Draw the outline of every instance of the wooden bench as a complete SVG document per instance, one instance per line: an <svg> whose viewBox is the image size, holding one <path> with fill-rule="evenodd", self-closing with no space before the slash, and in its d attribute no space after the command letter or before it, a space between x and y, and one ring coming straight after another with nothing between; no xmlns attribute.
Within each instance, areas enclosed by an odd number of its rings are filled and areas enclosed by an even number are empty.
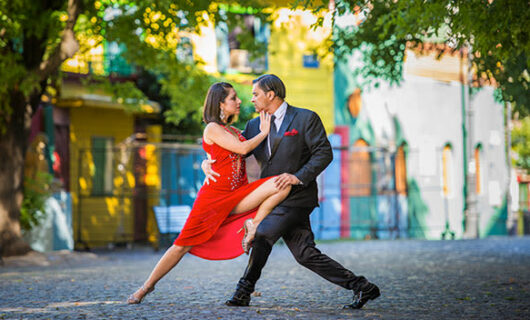
<svg viewBox="0 0 530 320"><path fill-rule="evenodd" d="M180 233L191 211L191 207L187 205L179 205L177 206L155 206L153 207L158 228L160 237L158 243L158 250L161 246L168 247L172 244L172 240Z"/></svg>

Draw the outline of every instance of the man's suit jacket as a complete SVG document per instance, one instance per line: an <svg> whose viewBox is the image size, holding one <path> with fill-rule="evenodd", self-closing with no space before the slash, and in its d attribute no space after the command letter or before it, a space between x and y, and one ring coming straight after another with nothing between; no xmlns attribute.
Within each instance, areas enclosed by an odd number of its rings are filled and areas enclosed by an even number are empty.
<svg viewBox="0 0 530 320"><path fill-rule="evenodd" d="M261 178L287 173L294 174L304 185L294 185L290 194L280 205L290 207L318 207L318 194L316 178L327 166L333 159L331 146L326 136L325 130L319 117L315 112L309 110L288 105L284 118L278 133L280 137L272 147L270 158L268 157L267 144L267 138L252 152L261 167ZM249 121L243 134L247 140L259 134L260 119L258 117Z"/></svg>

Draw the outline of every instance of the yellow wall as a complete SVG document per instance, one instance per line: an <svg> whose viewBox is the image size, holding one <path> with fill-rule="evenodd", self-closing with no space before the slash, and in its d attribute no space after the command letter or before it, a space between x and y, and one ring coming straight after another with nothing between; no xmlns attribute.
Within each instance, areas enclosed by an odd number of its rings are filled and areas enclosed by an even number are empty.
<svg viewBox="0 0 530 320"><path fill-rule="evenodd" d="M79 197L79 189L84 196L91 196L92 178L94 171L94 164L90 153L92 145L91 137L112 137L115 144L121 142L133 133L133 126L134 120L132 115L119 110L82 106L70 109L70 177L73 211L74 238L78 242L78 226L81 218L82 228L81 239L91 246L103 245L109 242L118 242L132 239L134 225L132 199L122 198L110 195L104 196ZM134 186L131 170L131 162L127 164L123 173L118 171L117 166L119 157L115 154L113 177L114 194L123 187L130 188ZM81 200L82 216L79 216L79 200Z"/></svg>
<svg viewBox="0 0 530 320"><path fill-rule="evenodd" d="M331 31L329 26L311 31L309 26L316 21L316 17L308 11L298 10L294 11L283 8L275 11L275 21L272 26L269 47L269 73L275 74L283 80L286 86L287 95L286 99L289 104L296 106L310 109L318 113L322 120L328 134L332 134L334 125L333 82L333 58L331 54L320 60L320 68L303 68L303 55L312 53L315 48L319 47Z"/></svg>
<svg viewBox="0 0 530 320"><path fill-rule="evenodd" d="M271 35L268 48L269 54L268 59L269 69L265 72L275 74L283 80L286 86L287 94L286 101L292 105L310 109L318 113L322 120L328 134L333 133L334 125L333 80L333 55L330 53L321 60L319 68L303 68L303 54L313 54L315 49L320 54L328 50L321 45L331 33L331 25L327 16L325 20L324 26L312 31L310 26L318 19L308 10L293 10L285 8L276 8L273 14L274 23L271 27ZM211 74L217 72L215 29L211 23L201 27L201 35L190 35L194 44L194 54L204 62L203 69ZM269 1L274 7L288 6L288 1ZM229 80L237 81L236 77L228 75ZM254 80L255 75L249 77Z"/></svg>

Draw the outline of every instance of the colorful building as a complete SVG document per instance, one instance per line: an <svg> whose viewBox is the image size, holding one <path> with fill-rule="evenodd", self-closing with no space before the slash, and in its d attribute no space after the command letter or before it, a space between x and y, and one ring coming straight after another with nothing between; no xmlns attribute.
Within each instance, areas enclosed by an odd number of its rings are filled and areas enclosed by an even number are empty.
<svg viewBox="0 0 530 320"><path fill-rule="evenodd" d="M129 241L134 238L134 227L135 215L133 203L134 197L123 197L124 192L134 189L136 182L133 172L134 159L129 150L121 150L128 147L124 145L137 131L138 122L149 115L160 111L154 103L139 106L139 111L130 112L124 104L113 101L111 97L101 92L87 92L85 88L74 83L64 83L61 97L54 103L56 112L62 119L65 135L56 149L67 160L61 162L69 165L68 178L64 179L69 182L68 188L72 197L74 236L79 245L91 247L112 242L117 243Z"/></svg>
<svg viewBox="0 0 530 320"><path fill-rule="evenodd" d="M476 227L480 236L507 234L507 222L508 164L506 156L504 109L493 97L494 87L488 86L474 90L468 100L466 93L467 62L460 52L453 52L446 48L447 52L440 61L434 57L434 46L420 51L408 50L404 71L404 81L398 86L383 85L377 88L362 87L363 79L353 78L354 71L359 65L353 54L346 62L335 62L332 53L316 55L316 48L332 31L326 15L322 28L312 30L311 25L318 19L306 10L291 10L279 2L274 2L273 21L270 25L264 25L246 13L246 20L256 37L268 43L267 55L258 63L249 61L245 53L230 42L231 31L222 26L215 26L217 58L209 67L223 74L274 73L284 80L287 88L287 101L293 105L312 109L320 115L335 149L335 161L321 177L321 207L312 214L316 236L323 238L404 238L409 237L433 239L465 237L469 222L467 211L476 207L477 217ZM473 206L465 202L466 194L472 196ZM346 27L339 21L334 28ZM208 55L212 56L212 47L208 46ZM356 17L347 21L358 24ZM200 46L195 53L200 56Z"/></svg>
<svg viewBox="0 0 530 320"><path fill-rule="evenodd" d="M154 219L146 201L138 199L132 191L139 187L156 188L159 181L146 178L150 176L134 176L142 168L144 173L152 169L149 165L157 155L130 148L138 133L143 134L146 142L160 140L161 128L153 118L158 116L161 107L155 102L118 101L104 89L94 86L87 86L83 81L91 74L108 77L112 81L121 81L125 79L134 79L136 70L120 57L120 46L103 41L103 43L66 61L62 67L63 75L60 95L47 102L35 116L41 119L34 122L47 124L42 128L38 125L33 126L33 130L46 132L47 140L47 154L52 172L64 191L68 194L69 202L68 218L76 248L99 246L115 243L131 242L135 239L153 238L157 234Z"/></svg>
<svg viewBox="0 0 530 320"><path fill-rule="evenodd" d="M474 195L479 235L507 234L507 216L508 168L505 150L503 106L495 102L492 87L483 87L467 99L464 77L466 62L458 52L449 52L440 60L436 60L428 47L422 52L409 50L404 68L404 81L398 86L383 85L376 89L362 86L363 80L352 76L359 65L353 55L344 62L336 62L331 52L324 53L321 44L333 31L328 15L323 15L323 28L312 29L311 25L319 19L307 10L290 10L286 1L273 1L272 22L268 24L253 16L252 10L238 7L225 7L242 15L246 26L257 40L267 44L266 54L253 60L237 41L238 30L231 30L224 24L207 23L201 26L201 34L181 34L181 41L192 44L193 52L176 52L202 61L203 68L209 73L246 84L261 73L274 73L284 80L287 88L287 100L290 104L316 111L320 116L334 148L334 160L319 178L321 206L311 215L315 236L320 239L462 238L467 234L466 193ZM134 112L126 111L124 104L113 100L104 92L88 92L76 82L65 83L60 100L53 102L57 130L61 131L63 150L57 145L57 153L69 166L63 173L72 197L74 235L79 246L95 246L139 240L156 242L157 229L153 211L156 206L191 205L202 180L199 164L203 157L199 146L187 147L162 141L160 127L144 121L159 110L155 103L137 105ZM64 64L64 71L79 75L91 72L104 75L123 72L123 76L134 76L134 69L119 59L120 45L105 44L88 52L91 57L75 57ZM130 138L136 132L145 132L145 141L134 144ZM473 173L473 182L465 179L467 170ZM107 60L111 55L117 62L110 65Z"/></svg>

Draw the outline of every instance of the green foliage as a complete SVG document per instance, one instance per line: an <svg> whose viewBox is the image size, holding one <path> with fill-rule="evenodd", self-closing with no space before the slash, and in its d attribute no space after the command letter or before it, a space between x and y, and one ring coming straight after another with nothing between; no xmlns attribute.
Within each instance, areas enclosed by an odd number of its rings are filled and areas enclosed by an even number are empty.
<svg viewBox="0 0 530 320"><path fill-rule="evenodd" d="M108 77L92 75L86 78L81 79L81 82L84 88L86 88L88 92L92 92L101 91L111 95L112 98L115 102L126 105L126 111L132 112L137 111L141 111L141 107L140 104L146 104L148 99L142 91L138 89L134 82L130 81L116 82L111 81Z"/></svg>
<svg viewBox="0 0 530 320"><path fill-rule="evenodd" d="M60 32L63 23L57 17L65 8L66 1L48 1L46 6L41 1L21 0L0 0L0 78L3 82L0 86L0 134L4 134L7 122L13 112L10 99L12 91L21 91L26 96L33 92L39 85L40 80L33 71L37 69L42 60L36 56L47 57L46 49L56 46L60 38Z"/></svg>
<svg viewBox="0 0 530 320"><path fill-rule="evenodd" d="M171 99L168 95L161 92L161 85L158 80L160 76L146 70L142 70L138 75L137 86L150 100L156 101L160 104L162 112L166 121L164 124L163 129L164 134L172 135L176 135L182 138L185 136L184 142L195 142L196 138L201 134L203 129L201 125L201 122L196 120L197 115L193 114L199 112L199 107L195 110L190 112L188 116L179 119L171 117L172 104Z"/></svg>
<svg viewBox="0 0 530 320"><path fill-rule="evenodd" d="M176 82L175 89L176 93L182 92L182 99L180 100L174 95L168 95L166 86L163 92L161 82L168 81L163 79L159 81L156 80L162 76L149 72L145 71L140 74L138 82L138 86L146 95L149 99L154 100L160 103L164 112L164 116L167 124L163 131L168 134L175 134L181 136L198 136L202 135L203 127L202 119L203 109L203 105L209 86L215 82L223 81L231 83L242 101L240 110L240 114L234 125L243 130L246 123L255 116L255 108L251 102L252 94L252 85L242 84L226 79L217 78L212 76L206 76L198 79L207 81L194 81L195 88L189 88L183 92L179 89L185 87L190 80L189 78L182 79L182 82ZM171 106L181 105L184 101L196 107L189 110L184 114L185 110L179 111L183 114L177 114L178 109ZM168 80L170 87L172 82ZM188 93L193 91L193 95Z"/></svg>
<svg viewBox="0 0 530 320"><path fill-rule="evenodd" d="M47 79L58 71L59 65L45 74L39 71L40 66L54 57L54 53L64 45L64 32L69 26L68 18L73 19L75 38L79 43L81 52L88 50L95 45L86 46L87 39L96 40L96 44L104 41L118 43L126 49L122 57L130 64L142 68L157 75L157 80L161 86L160 90L170 98L171 108L166 114L168 121L176 125L187 121L190 114L194 121L200 120L200 107L208 86L214 79L199 68L201 61L183 61L179 58L177 47L183 33L199 33L202 26L212 23L223 21L232 26L241 22L240 13L251 13L265 20L269 15L261 10L263 4L258 0L245 1L244 6L237 6L237 1L223 1L223 5L206 0L186 1L161 0L157 1L145 0L134 1L126 0L57 0L43 1L21 0L0 0L0 77L2 81L0 88L0 129L5 131L12 109L11 101L12 92L21 91L27 99L26 103L37 103ZM115 84L111 86L100 81L99 85L104 84L115 94L115 98L125 102L140 100L145 98L129 84ZM265 45L251 39L251 30L244 29L240 39L243 47L252 51L266 50ZM75 15L69 7L69 3L80 8ZM61 62L69 57L61 51Z"/></svg>
<svg viewBox="0 0 530 320"><path fill-rule="evenodd" d="M202 107L205 95L210 85L218 80L206 73L201 67L201 61L195 61L179 60L177 48L169 36L176 26L180 31L195 32L200 32L200 27L206 24L205 15L212 22L226 21L229 25L240 20L234 18L238 14L225 10L230 8L230 1L223 7L209 1L180 2L166 1L141 1L135 3L133 11L128 4L120 8L122 14L116 16L111 20L102 22L106 31L105 37L109 41L114 41L123 45L128 49L122 55L128 62L141 67L150 73L157 75L157 80L160 86L160 93L169 98L170 106L164 113L166 122L176 126L192 122L200 123L202 119ZM242 39L243 45L252 51L263 50L264 45L250 39L251 30L246 30ZM246 6L259 8L259 3L254 1L247 1ZM157 42L148 42L151 36ZM158 15L152 15L155 10ZM265 14L255 12L260 16Z"/></svg>
<svg viewBox="0 0 530 320"><path fill-rule="evenodd" d="M514 165L520 168L527 170L527 172L530 172L530 117L525 117L512 131L512 148L516 154L514 161Z"/></svg>
<svg viewBox="0 0 530 320"><path fill-rule="evenodd" d="M186 66L168 69L165 73L160 73L164 76L159 80L162 86L162 93L170 97L171 109L167 110L164 114L167 122L177 125L185 118L191 118L192 121L200 123L202 120L202 107L208 88L215 80L213 77L209 76L202 70L191 65L184 65Z"/></svg>
<svg viewBox="0 0 530 320"><path fill-rule="evenodd" d="M20 78L25 71L23 67L15 63L16 56L12 53L8 53L5 57L0 58L0 79L6 83L0 86L0 97L8 97L10 93L9 92L9 86L5 84L13 83L15 80ZM6 126L6 122L10 117L13 111L9 104L9 100L5 99L0 99L0 136L5 134Z"/></svg>
<svg viewBox="0 0 530 320"><path fill-rule="evenodd" d="M357 72L368 79L382 79L386 81L398 83L402 78L402 67L405 56L406 45L420 46L424 43L438 43L443 42L456 49L471 49L473 66L479 76L495 80L499 87L503 101L511 101L514 105L514 110L522 116L530 115L530 76L528 71L530 46L530 30L527 25L530 20L530 12L527 1L513 0L475 0L457 1L449 0L431 1L409 0L392 1L384 0L347 0L335 2L334 26L340 26L340 17L354 12L364 19L359 27L335 28L333 49L339 58L349 54L354 50L362 52L364 66ZM300 1L307 5L313 1ZM316 9L322 10L325 6Z"/></svg>
<svg viewBox="0 0 530 320"><path fill-rule="evenodd" d="M38 171L35 179L25 177L24 182L24 196L20 214L20 223L22 229L28 231L39 225L46 216L46 213L44 209L45 201L51 194L51 183L53 178L50 173Z"/></svg>

